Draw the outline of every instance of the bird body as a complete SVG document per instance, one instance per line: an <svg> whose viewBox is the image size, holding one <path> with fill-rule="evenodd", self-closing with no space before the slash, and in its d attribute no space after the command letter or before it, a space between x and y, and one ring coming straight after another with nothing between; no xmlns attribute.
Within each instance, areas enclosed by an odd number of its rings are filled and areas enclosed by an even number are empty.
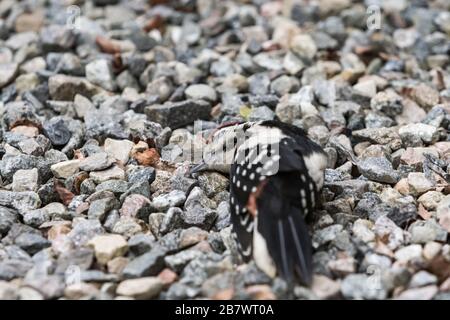
<svg viewBox="0 0 450 320"><path fill-rule="evenodd" d="M230 203L231 219L242 256L246 262L253 257L258 267L272 278L278 273L287 280L297 279L304 284L310 284L312 277L312 251L310 237L303 217L312 212L318 201L319 191L322 187L327 158L320 146L308 139L304 131L297 127L277 121L259 121L229 126L217 130L210 139L205 149L203 169L223 171L230 174Z"/></svg>

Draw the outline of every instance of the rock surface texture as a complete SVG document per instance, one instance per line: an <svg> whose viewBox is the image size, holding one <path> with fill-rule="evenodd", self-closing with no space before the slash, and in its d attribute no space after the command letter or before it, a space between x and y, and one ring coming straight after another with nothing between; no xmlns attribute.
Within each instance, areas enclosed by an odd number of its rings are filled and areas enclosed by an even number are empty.
<svg viewBox="0 0 450 320"><path fill-rule="evenodd" d="M416 299L450 299L450 10L449 1L251 0L214 0L204 1L148 0L23 1L1 0L0 11L0 299ZM329 154L320 206L308 221L314 249L314 282L309 288L296 285L291 290L281 278L271 279L251 262L243 263L237 251L230 223L228 177L214 171L190 176L187 172L210 134L223 123L279 119L304 129ZM80 17L66 20L68 4L80 6ZM368 4L380 6L380 20L367 15Z"/></svg>

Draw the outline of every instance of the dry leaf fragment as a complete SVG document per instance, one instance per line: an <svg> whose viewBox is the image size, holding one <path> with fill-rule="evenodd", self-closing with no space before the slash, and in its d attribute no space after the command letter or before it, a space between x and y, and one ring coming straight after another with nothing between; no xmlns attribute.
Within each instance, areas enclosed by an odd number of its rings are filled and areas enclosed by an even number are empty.
<svg viewBox="0 0 450 320"><path fill-rule="evenodd" d="M74 189L76 193L76 194L80 194L80 190L82 182L89 177L89 174L86 172L80 172L75 176L74 183Z"/></svg>
<svg viewBox="0 0 450 320"><path fill-rule="evenodd" d="M142 152L136 152L133 156L137 161L140 165L148 166L152 166L156 165L159 161L160 157L156 149L155 148L151 148L146 150Z"/></svg>
<svg viewBox="0 0 450 320"><path fill-rule="evenodd" d="M163 27L164 20L163 19L160 15L156 15L150 19L149 20L144 26L144 31L147 32L148 32L154 29L159 29Z"/></svg>
<svg viewBox="0 0 450 320"><path fill-rule="evenodd" d="M429 271L438 277L440 281L443 281L449 277L450 277L450 261L446 260L446 258L442 255L437 255L429 264L427 268L428 272Z"/></svg>
<svg viewBox="0 0 450 320"><path fill-rule="evenodd" d="M56 179L54 179L54 188L55 190L58 194L63 204L67 206L71 202L75 195L70 191L66 188L62 182Z"/></svg>

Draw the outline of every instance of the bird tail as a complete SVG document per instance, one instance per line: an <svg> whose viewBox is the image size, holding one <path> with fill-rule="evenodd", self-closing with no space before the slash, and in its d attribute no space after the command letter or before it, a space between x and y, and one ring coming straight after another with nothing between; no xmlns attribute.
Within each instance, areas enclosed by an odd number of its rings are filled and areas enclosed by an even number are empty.
<svg viewBox="0 0 450 320"><path fill-rule="evenodd" d="M258 215L258 224L255 231L261 234L264 239L266 239L267 249L281 277L290 282L295 279L305 285L310 285L312 281L312 245L308 230L302 214L299 208L292 205L287 201L267 196L268 204L260 203ZM272 202L278 202L281 210L279 214L274 214L274 206L278 206Z"/></svg>

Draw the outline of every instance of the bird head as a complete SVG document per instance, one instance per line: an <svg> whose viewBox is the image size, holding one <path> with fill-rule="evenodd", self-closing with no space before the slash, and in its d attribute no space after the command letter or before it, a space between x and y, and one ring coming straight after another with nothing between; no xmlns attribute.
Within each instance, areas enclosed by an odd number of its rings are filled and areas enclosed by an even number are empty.
<svg viewBox="0 0 450 320"><path fill-rule="evenodd" d="M202 157L201 161L193 166L190 170L190 174L205 171L216 171L228 174L235 155L236 148L245 140L245 131L250 125L249 123L241 124L232 123L224 125L215 130L208 138L202 152Z"/></svg>

